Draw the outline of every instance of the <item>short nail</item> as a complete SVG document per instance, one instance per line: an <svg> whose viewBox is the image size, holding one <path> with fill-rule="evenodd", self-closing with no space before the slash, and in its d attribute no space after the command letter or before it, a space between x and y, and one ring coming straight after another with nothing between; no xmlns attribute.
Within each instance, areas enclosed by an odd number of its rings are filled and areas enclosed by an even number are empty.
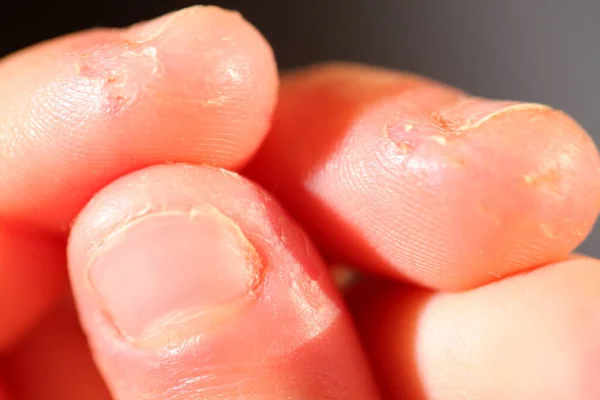
<svg viewBox="0 0 600 400"><path fill-rule="evenodd" d="M171 12L151 20L145 21L133 25L125 32L129 39L139 43L143 43L157 38L167 31L170 27L175 26L175 22L191 14L205 10L211 7L198 5Z"/></svg>
<svg viewBox="0 0 600 400"><path fill-rule="evenodd" d="M263 268L259 255L239 227L229 218L214 208L206 207L187 212L165 212L142 217L110 235L93 255L87 271L89 286L120 332L131 341L143 347L179 346L182 341L201 334L237 314L253 300L262 276Z"/></svg>
<svg viewBox="0 0 600 400"><path fill-rule="evenodd" d="M515 112L532 111L546 111L552 108L548 106L536 103L528 103L512 101L500 101L488 100L480 98L468 98L463 100L451 107L444 110L437 114L440 123L452 130L465 130L474 128L497 116Z"/></svg>

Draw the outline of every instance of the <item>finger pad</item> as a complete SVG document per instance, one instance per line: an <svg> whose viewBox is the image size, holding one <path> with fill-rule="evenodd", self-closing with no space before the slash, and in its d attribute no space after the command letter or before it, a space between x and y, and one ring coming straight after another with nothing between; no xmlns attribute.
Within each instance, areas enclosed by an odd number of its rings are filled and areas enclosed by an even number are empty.
<svg viewBox="0 0 600 400"><path fill-rule="evenodd" d="M450 289L469 287L527 268L563 258L582 242L594 223L600 206L600 161L594 144L581 128L566 115L537 105L483 101L426 81L405 77L406 87L383 83L392 91L386 92L371 82L360 88L332 79L330 84L322 84L323 77L306 74L302 88L298 77L284 84L273 130L249 173L275 193L302 222L326 251L356 265L410 279L432 287Z"/></svg>

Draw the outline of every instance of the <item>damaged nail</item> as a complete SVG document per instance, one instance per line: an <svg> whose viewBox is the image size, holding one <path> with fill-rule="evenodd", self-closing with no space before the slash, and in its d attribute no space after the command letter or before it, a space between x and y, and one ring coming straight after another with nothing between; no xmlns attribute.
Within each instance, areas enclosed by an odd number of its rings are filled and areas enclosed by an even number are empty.
<svg viewBox="0 0 600 400"><path fill-rule="evenodd" d="M89 286L120 332L131 341L142 347L179 346L184 340L203 333L237 314L251 301L256 299L256 291L262 280L264 266L256 250L235 222L211 206L185 212L165 212L148 215L129 223L108 237L104 243L94 254L87 270Z"/></svg>

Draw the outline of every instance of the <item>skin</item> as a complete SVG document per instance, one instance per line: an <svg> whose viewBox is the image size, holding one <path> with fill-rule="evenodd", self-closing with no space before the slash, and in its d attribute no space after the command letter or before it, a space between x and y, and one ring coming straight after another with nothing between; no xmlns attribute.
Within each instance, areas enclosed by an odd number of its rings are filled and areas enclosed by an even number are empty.
<svg viewBox="0 0 600 400"><path fill-rule="evenodd" d="M0 400L57 399L360 399L598 399L599 261L571 254L592 228L600 209L600 158L594 144L580 126L564 113L542 105L480 99L423 77L356 65L333 64L313 67L280 78L268 43L239 15L212 7L193 7L128 29L81 32L27 49L0 61L0 183L5 189L0 204ZM328 266L338 262L353 265L365 278L342 293L330 277Z"/></svg>

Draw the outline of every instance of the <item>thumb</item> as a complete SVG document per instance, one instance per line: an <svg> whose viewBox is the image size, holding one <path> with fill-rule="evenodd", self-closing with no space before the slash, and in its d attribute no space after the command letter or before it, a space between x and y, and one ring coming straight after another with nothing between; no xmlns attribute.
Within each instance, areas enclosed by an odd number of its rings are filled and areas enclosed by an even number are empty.
<svg viewBox="0 0 600 400"><path fill-rule="evenodd" d="M101 370L117 399L216 399L233 398L256 399L312 399L335 398L369 400L377 397L367 366L349 318L321 261L303 234L263 192L237 176L210 168L174 165L152 168L124 177L101 192L84 211L73 228L69 248L71 278L82 319Z"/></svg>

